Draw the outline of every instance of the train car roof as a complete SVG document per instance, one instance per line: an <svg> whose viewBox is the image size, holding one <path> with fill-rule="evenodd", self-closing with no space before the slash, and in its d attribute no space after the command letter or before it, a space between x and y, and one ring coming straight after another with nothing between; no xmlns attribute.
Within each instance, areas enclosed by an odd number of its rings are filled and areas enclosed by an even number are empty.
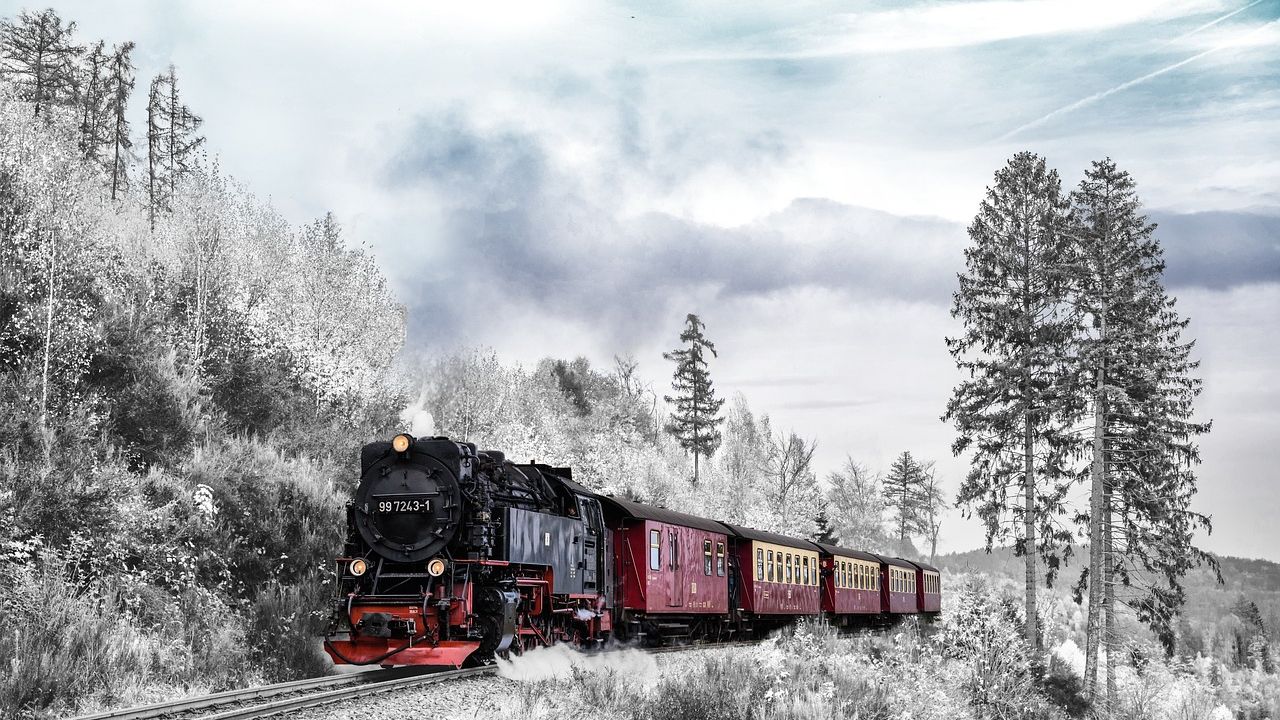
<svg viewBox="0 0 1280 720"><path fill-rule="evenodd" d="M915 568L918 566L911 561L898 557L882 557L883 561L889 564L907 568Z"/></svg>
<svg viewBox="0 0 1280 720"><path fill-rule="evenodd" d="M793 547L800 549L815 551L820 551L820 547L809 541L795 538L747 527L723 523L724 526L740 537L747 539Z"/></svg>
<svg viewBox="0 0 1280 720"><path fill-rule="evenodd" d="M729 528L715 521L687 514L611 496L598 496L607 507L611 506L624 515L628 517L651 520L728 535L732 534Z"/></svg>
<svg viewBox="0 0 1280 720"><path fill-rule="evenodd" d="M831 544L821 543L814 543L826 553L832 555L837 555L879 563L881 558L873 554L868 552L850 549Z"/></svg>
<svg viewBox="0 0 1280 720"><path fill-rule="evenodd" d="M940 572L937 568L931 565L917 561L913 561L905 560L903 561L918 568L922 570L930 571L935 573Z"/></svg>

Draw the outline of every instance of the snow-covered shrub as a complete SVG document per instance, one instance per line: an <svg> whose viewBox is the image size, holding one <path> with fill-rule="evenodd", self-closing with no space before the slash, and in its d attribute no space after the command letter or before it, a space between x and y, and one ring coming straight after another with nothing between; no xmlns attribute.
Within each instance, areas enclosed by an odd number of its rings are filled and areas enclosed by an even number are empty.
<svg viewBox="0 0 1280 720"><path fill-rule="evenodd" d="M984 579L969 578L947 606L939 645L946 657L959 661L961 668L960 682L968 703L978 718L1039 718L1051 715L1054 711L1036 685L1032 664L1032 653L1021 633L1024 622L1019 613L1020 604L1013 598L995 591Z"/></svg>

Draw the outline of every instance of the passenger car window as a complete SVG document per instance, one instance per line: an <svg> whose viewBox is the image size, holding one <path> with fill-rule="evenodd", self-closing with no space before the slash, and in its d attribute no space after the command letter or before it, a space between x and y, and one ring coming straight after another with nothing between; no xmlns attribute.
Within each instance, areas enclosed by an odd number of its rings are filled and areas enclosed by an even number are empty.
<svg viewBox="0 0 1280 720"><path fill-rule="evenodd" d="M726 571L725 544L722 542L717 542L716 547L716 564L717 576L724 576Z"/></svg>
<svg viewBox="0 0 1280 720"><path fill-rule="evenodd" d="M765 579L764 561L764 550L761 548L757 548L757 556L756 554L757 568L756 572L757 578L755 579L762 581Z"/></svg>
<svg viewBox="0 0 1280 720"><path fill-rule="evenodd" d="M704 539L703 547L704 551L704 575L708 576L712 575L713 571L712 541L708 539Z"/></svg>
<svg viewBox="0 0 1280 720"><path fill-rule="evenodd" d="M792 582L792 557L790 553L785 554L785 580L788 584Z"/></svg>
<svg viewBox="0 0 1280 720"><path fill-rule="evenodd" d="M773 582L775 579L775 568L774 553L772 550L768 550L768 581Z"/></svg>
<svg viewBox="0 0 1280 720"><path fill-rule="evenodd" d="M660 530L650 530L650 569L655 571L660 569Z"/></svg>

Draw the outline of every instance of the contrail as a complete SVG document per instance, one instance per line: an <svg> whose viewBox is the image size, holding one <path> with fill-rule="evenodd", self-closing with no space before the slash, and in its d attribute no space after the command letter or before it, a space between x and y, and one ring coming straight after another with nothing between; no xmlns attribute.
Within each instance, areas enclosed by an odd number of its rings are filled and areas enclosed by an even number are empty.
<svg viewBox="0 0 1280 720"><path fill-rule="evenodd" d="M1249 4L1235 10L1174 38L1164 44L1169 44L1184 39L1216 25L1264 1L1265 0L1255 0Z"/></svg>
<svg viewBox="0 0 1280 720"><path fill-rule="evenodd" d="M996 142L1005 141L1024 131L1041 125L1057 117L1074 111L1159 76L1177 69L1224 49L1234 46L1237 43L1229 43L1210 48L1173 64L1159 69L1106 90L1087 97L1051 112L1016 128L999 137ZM1233 12L1186 34L1189 35L1211 26L1252 5ZM1276 19L1261 26L1244 36L1250 37L1280 21ZM1263 0L1256 0L1255 4Z"/></svg>

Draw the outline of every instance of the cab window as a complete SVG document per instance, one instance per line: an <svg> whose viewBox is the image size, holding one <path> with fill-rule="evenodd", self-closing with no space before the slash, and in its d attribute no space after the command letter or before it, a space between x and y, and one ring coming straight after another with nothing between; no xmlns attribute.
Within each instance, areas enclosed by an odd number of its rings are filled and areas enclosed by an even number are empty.
<svg viewBox="0 0 1280 720"><path fill-rule="evenodd" d="M703 547L704 551L704 575L709 576L713 574L713 566L712 543L710 539L704 539Z"/></svg>
<svg viewBox="0 0 1280 720"><path fill-rule="evenodd" d="M716 572L717 576L724 576L726 571L725 544L722 542L717 542L716 547Z"/></svg>
<svg viewBox="0 0 1280 720"><path fill-rule="evenodd" d="M660 551L661 547L659 530L650 530L650 539L649 560L650 570L660 570Z"/></svg>

